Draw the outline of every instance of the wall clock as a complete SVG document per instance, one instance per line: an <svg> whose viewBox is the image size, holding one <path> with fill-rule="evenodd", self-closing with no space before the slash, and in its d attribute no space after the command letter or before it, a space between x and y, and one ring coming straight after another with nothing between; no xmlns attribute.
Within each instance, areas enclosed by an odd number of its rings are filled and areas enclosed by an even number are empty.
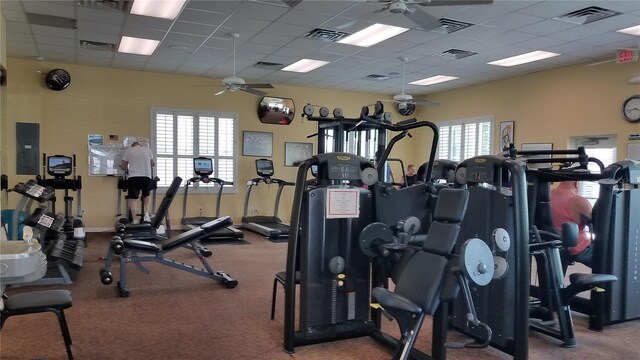
<svg viewBox="0 0 640 360"><path fill-rule="evenodd" d="M640 95L634 95L624 101L622 108L623 115L626 120L630 122L636 122L640 121Z"/></svg>
<svg viewBox="0 0 640 360"><path fill-rule="evenodd" d="M69 85L71 80L71 76L66 70L62 69L55 69L47 73L45 80L46 85L51 89L55 91L60 91L66 89Z"/></svg>

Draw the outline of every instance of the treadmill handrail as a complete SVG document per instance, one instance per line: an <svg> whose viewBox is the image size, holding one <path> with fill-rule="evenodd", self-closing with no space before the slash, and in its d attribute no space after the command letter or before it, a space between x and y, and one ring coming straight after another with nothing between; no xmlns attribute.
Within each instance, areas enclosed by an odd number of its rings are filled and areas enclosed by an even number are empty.
<svg viewBox="0 0 640 360"><path fill-rule="evenodd" d="M276 195L276 199L274 207L273 216L277 218L279 205L282 192L285 186L294 186L296 183L276 178L266 177L259 177L251 179L247 182L247 192L245 196L243 218L246 218L250 215L248 214L250 197L253 186L258 186L261 182L267 184L278 184L278 190Z"/></svg>
<svg viewBox="0 0 640 360"><path fill-rule="evenodd" d="M190 179L186 182L185 188L183 196L183 209L182 220L187 219L186 212L187 214L187 207L188 189L190 184L198 182L202 182L206 178L209 182L213 182L219 185L217 195L216 203L216 207L215 218L220 217L220 212L221 200L223 189L225 185L229 185L233 186L233 182L228 182L219 178L214 177L202 176L198 176Z"/></svg>

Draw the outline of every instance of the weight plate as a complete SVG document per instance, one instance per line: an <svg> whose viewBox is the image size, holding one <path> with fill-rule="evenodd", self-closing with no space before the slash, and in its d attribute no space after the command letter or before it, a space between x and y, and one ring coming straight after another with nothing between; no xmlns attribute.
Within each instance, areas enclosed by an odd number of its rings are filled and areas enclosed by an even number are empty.
<svg viewBox="0 0 640 360"><path fill-rule="evenodd" d="M369 114L369 107L367 106L363 106L361 109L361 116L368 116Z"/></svg>
<svg viewBox="0 0 640 360"><path fill-rule="evenodd" d="M307 116L312 116L313 114L313 106L309 104L308 104L303 107L303 113Z"/></svg>
<svg viewBox="0 0 640 360"><path fill-rule="evenodd" d="M377 222L368 225L363 229L359 236L359 242L361 250L364 254L370 257L377 257L381 255L380 251L376 251L382 245L396 242L393 236L393 231L385 224Z"/></svg>
<svg viewBox="0 0 640 360"><path fill-rule="evenodd" d="M329 268L332 273L336 275L342 273L345 267L345 259L340 256L335 256L330 260L329 264Z"/></svg>
<svg viewBox="0 0 640 360"><path fill-rule="evenodd" d="M375 168L367 168L362 171L361 176L363 183L370 186L375 184L378 180L378 174Z"/></svg>
<svg viewBox="0 0 640 360"><path fill-rule="evenodd" d="M497 228L493 231L492 236L492 238L499 250L505 252L509 250L510 246L510 236L508 232L504 229L502 228Z"/></svg>
<svg viewBox="0 0 640 360"><path fill-rule="evenodd" d="M492 280L494 271L494 262L493 255L489 247L483 240L477 238L473 238L468 240L463 244L461 254L461 266L465 275L473 282L478 285L483 286L488 284Z"/></svg>
<svg viewBox="0 0 640 360"><path fill-rule="evenodd" d="M341 118L343 116L343 112L341 108L335 108L333 111L333 116L336 118Z"/></svg>
<svg viewBox="0 0 640 360"><path fill-rule="evenodd" d="M329 114L329 109L326 107L321 107L319 112L321 117L327 117Z"/></svg>
<svg viewBox="0 0 640 360"><path fill-rule="evenodd" d="M392 117L392 116L391 112L384 112L383 117L383 119L387 121L391 121Z"/></svg>
<svg viewBox="0 0 640 360"><path fill-rule="evenodd" d="M406 219L405 219L399 223L399 229L403 232L409 235L412 235L419 231L421 227L421 220L414 216L412 216Z"/></svg>
<svg viewBox="0 0 640 360"><path fill-rule="evenodd" d="M502 257L498 256L494 256L494 270L493 279L501 279L505 277L508 271L509 267L508 262Z"/></svg>

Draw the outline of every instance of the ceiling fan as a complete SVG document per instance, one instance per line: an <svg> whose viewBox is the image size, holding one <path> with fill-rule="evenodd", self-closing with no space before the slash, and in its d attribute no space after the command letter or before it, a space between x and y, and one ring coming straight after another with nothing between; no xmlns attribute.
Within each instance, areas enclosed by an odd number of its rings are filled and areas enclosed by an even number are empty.
<svg viewBox="0 0 640 360"><path fill-rule="evenodd" d="M398 110L402 113L403 110L408 109L415 108L416 104L417 106L424 105L436 106L440 105L438 102L430 100L424 99L414 99L413 96L405 93L405 65L409 58L403 57L398 58L401 60L403 65L402 74L402 90L400 94L394 95L392 100L386 100L391 101L397 105Z"/></svg>
<svg viewBox="0 0 640 360"><path fill-rule="evenodd" d="M222 90L214 94L215 96L223 94L227 91L234 92L239 90L259 96L263 96L267 93L256 89L265 88L273 88L272 84L247 84L244 79L236 76L236 69L235 54L236 56L235 45L236 39L240 37L238 33L233 33L229 35L233 40L233 75L229 77L225 77L223 81L225 88Z"/></svg>

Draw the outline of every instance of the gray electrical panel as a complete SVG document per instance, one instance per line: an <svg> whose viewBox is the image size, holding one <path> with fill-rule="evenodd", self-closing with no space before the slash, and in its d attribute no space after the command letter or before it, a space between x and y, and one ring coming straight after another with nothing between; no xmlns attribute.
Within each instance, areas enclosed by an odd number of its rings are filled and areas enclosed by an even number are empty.
<svg viewBox="0 0 640 360"><path fill-rule="evenodd" d="M39 174L39 156L40 152L39 145L39 123L16 123L16 175L35 175Z"/></svg>

